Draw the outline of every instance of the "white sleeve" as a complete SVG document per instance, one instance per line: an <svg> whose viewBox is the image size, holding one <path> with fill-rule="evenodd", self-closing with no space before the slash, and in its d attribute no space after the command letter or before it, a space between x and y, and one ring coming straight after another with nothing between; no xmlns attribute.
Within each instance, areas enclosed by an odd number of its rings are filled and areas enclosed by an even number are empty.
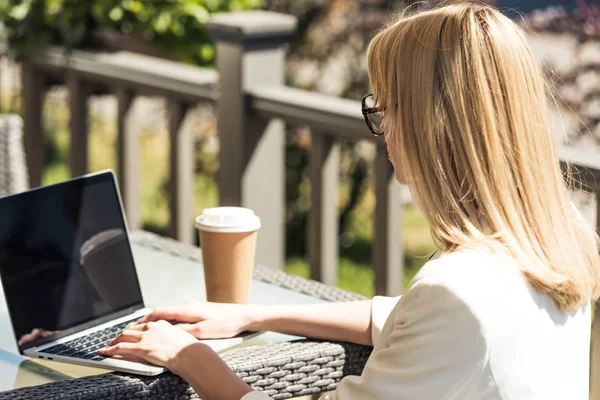
<svg viewBox="0 0 600 400"><path fill-rule="evenodd" d="M261 392L257 391L252 391L254 392L250 392L243 396L240 400L273 400L272 398L265 394ZM318 399L321 400L329 400L331 399L330 395L325 394Z"/></svg>
<svg viewBox="0 0 600 400"><path fill-rule="evenodd" d="M376 296L372 298L371 321L371 331L372 343L375 345L388 318L390 316L400 297L392 297Z"/></svg>
<svg viewBox="0 0 600 400"><path fill-rule="evenodd" d="M240 400L272 400L272 398L265 394L259 391L252 391L243 396Z"/></svg>
<svg viewBox="0 0 600 400"><path fill-rule="evenodd" d="M396 399L401 400L426 399L445 399L450 400L470 398L477 387L487 363L488 357L488 347L479 321L468 305L447 287L435 281L435 278L424 278L411 285L399 302L392 316L393 329L387 338L388 342L386 347L376 348L365 366L361 376L347 376L338 385L333 399L346 400Z"/></svg>
<svg viewBox="0 0 600 400"><path fill-rule="evenodd" d="M380 335L382 329L386 321L401 297L392 297L376 296L372 299L371 318L372 327L371 331L373 343L376 343ZM241 400L268 400L272 398L263 393L258 391L254 391L245 395ZM319 399L328 400L330 395L324 395Z"/></svg>
<svg viewBox="0 0 600 400"><path fill-rule="evenodd" d="M268 396L262 392L259 392L255 391L246 394L239 400L273 400Z"/></svg>

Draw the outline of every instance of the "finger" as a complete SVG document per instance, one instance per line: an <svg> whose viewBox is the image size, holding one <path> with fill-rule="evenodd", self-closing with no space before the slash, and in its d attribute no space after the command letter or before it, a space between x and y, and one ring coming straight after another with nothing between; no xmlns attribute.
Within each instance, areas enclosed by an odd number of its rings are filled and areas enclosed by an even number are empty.
<svg viewBox="0 0 600 400"><path fill-rule="evenodd" d="M127 327L126 330L135 331L144 331L148 330L148 323L135 323L137 324L133 324Z"/></svg>
<svg viewBox="0 0 600 400"><path fill-rule="evenodd" d="M25 334L27 335L23 335L18 341L18 345L22 345L26 343L27 343L33 339L30 338L32 338L31 334Z"/></svg>
<svg viewBox="0 0 600 400"><path fill-rule="evenodd" d="M125 330L118 336L109 342L110 347L111 346L119 343L126 342L136 343L139 342L142 338L144 333L142 331L134 330Z"/></svg>
<svg viewBox="0 0 600 400"><path fill-rule="evenodd" d="M139 344L140 343L134 343L122 342L115 345L111 345L103 349L99 350L100 354L107 356L117 356L115 355L123 356L127 355L140 357L143 358L143 352Z"/></svg>
<svg viewBox="0 0 600 400"><path fill-rule="evenodd" d="M18 342L18 346L29 342L34 340L38 338L40 330L36 328L29 333L28 333L22 336Z"/></svg>
<svg viewBox="0 0 600 400"><path fill-rule="evenodd" d="M142 326L147 324L148 322L152 322L150 321L142 321L142 320L144 317L136 321L132 322L127 325L126 329L130 329L134 327L136 327L142 325Z"/></svg>
<svg viewBox="0 0 600 400"><path fill-rule="evenodd" d="M194 318L188 313L187 314L182 306L172 306L170 307L160 307L155 309L151 312L139 320L138 323L142 323L161 320L172 320L182 322L194 322Z"/></svg>

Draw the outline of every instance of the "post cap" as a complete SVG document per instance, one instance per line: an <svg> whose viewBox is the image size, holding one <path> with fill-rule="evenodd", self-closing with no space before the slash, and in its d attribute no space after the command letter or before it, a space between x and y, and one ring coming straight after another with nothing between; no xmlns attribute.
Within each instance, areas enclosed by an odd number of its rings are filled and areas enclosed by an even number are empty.
<svg viewBox="0 0 600 400"><path fill-rule="evenodd" d="M231 12L214 14L208 22L207 27L211 33L215 41L225 41L241 43L256 41L278 41L285 42L296 30L298 21L296 17L291 15L281 13L266 11L246 11L242 12Z"/></svg>

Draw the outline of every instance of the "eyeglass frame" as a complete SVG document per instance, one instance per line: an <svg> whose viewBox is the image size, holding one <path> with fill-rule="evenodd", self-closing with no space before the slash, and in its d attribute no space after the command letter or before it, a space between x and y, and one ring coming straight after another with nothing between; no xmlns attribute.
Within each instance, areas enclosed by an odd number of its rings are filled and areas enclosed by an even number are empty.
<svg viewBox="0 0 600 400"><path fill-rule="evenodd" d="M372 114L385 111L385 107L367 107L366 102L369 97L373 97L374 94L370 93L363 96L361 106L362 104L362 113L368 128L374 136L383 136L385 132L378 133L373 127L370 121L368 115Z"/></svg>

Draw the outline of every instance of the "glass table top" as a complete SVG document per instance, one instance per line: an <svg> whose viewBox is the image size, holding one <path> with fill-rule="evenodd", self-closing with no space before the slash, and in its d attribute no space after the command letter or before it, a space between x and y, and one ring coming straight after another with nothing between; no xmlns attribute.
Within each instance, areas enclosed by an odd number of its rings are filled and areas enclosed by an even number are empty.
<svg viewBox="0 0 600 400"><path fill-rule="evenodd" d="M132 245L133 252L144 301L147 308L161 305L178 304L190 299L205 300L204 277L201 263L189 260L137 245ZM31 359L18 355L16 343L12 331L3 294L0 298L0 392L22 387L110 372L106 370L79 366L45 360ZM250 304L303 304L320 303L324 301L263 282L253 281L250 296ZM237 346L248 346L272 343L297 339L297 337L269 332L265 332Z"/></svg>

